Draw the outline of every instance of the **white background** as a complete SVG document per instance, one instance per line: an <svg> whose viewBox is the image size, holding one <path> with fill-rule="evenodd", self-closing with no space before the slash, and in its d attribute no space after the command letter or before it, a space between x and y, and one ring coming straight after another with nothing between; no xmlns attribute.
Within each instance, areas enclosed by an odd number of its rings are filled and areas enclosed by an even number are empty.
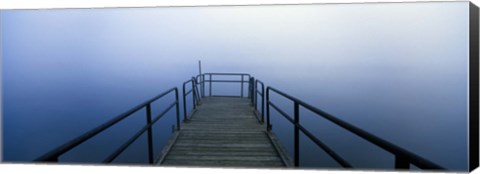
<svg viewBox="0 0 480 174"><path fill-rule="evenodd" d="M198 5L234 5L257 4L287 4L310 3L347 3L370 2L418 2L427 0L405 0L401 1L397 0L331 0L195 0L106 0L0 0L0 9L17 9L62 8L81 8L104 7L142 7L165 6ZM0 173L34 173L38 174L47 173L127 173L186 173L203 174L230 173L234 174L247 173L264 173L266 172L274 174L299 173L305 174L314 173L323 173L328 170L293 170L253 169L216 169L200 168L144 167L117 166L113 167L107 166L79 165L50 165L28 164L0 164ZM349 173L405 173L403 172L391 172L369 171L335 171L329 170L328 173L340 173L344 174ZM478 6L480 5L480 0L470 0ZM479 168L473 173L480 173ZM0 150L0 157L2 156Z"/></svg>

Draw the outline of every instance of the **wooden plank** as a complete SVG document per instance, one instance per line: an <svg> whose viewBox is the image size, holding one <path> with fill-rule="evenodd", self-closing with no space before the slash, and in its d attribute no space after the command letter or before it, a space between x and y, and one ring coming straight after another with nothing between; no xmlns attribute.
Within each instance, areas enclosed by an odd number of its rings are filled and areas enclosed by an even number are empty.
<svg viewBox="0 0 480 174"><path fill-rule="evenodd" d="M266 137L261 135L243 134L236 134L232 135L226 134L212 134L215 136L204 136L208 134L190 134L188 135L183 135L179 136L179 138L184 139L184 138L193 139L263 139Z"/></svg>
<svg viewBox="0 0 480 174"><path fill-rule="evenodd" d="M197 150L198 151L190 151L192 150L184 151L179 150L170 152L172 154L170 155L179 156L277 156L277 153L274 151L267 152L263 151L258 152L258 151L253 152L249 151L209 151L205 150L201 151Z"/></svg>
<svg viewBox="0 0 480 174"><path fill-rule="evenodd" d="M243 98L215 97L206 97L189 120L183 124L177 139L161 162L161 165L213 166L255 167L278 167L285 166L280 156L265 131L265 126L259 123L254 113L254 108L250 106L249 99Z"/></svg>
<svg viewBox="0 0 480 174"><path fill-rule="evenodd" d="M165 158L168 153L171 149L178 138L178 137L180 133L179 131L175 131L171 137L170 138L163 150L161 152L159 158L155 160L155 164L161 164Z"/></svg>
<svg viewBox="0 0 480 174"><path fill-rule="evenodd" d="M243 131L242 130L228 131L223 132L217 131L213 129L209 130L210 129L199 130L201 129L183 129L183 127L181 131L184 133L193 134L191 135L198 134L212 134L212 136L219 135L223 135L227 134L238 135L242 134L244 135L259 134L257 133L262 131L255 131L257 130L251 131L247 130Z"/></svg>
<svg viewBox="0 0 480 174"><path fill-rule="evenodd" d="M197 147L173 146L170 152L171 153L172 153L176 151L201 151L220 152L276 152L275 149L274 149L270 147L226 147L222 148L202 147Z"/></svg>
<svg viewBox="0 0 480 174"><path fill-rule="evenodd" d="M211 144L203 143L184 143L180 141L178 141L175 145L175 146L192 147L212 147L219 148L238 147L273 147L272 145L268 143L250 144L238 144L233 143L227 144L219 144L215 143Z"/></svg>
<svg viewBox="0 0 480 174"><path fill-rule="evenodd" d="M226 128L221 129L217 128L205 127L207 128L202 128L202 130L207 131L220 131L224 132L229 131L234 131L239 132L243 130L254 131L259 131L259 132L264 129L259 128L243 129L239 128L233 129L234 128L230 129ZM184 128L184 130L197 130L200 128L192 127L188 127Z"/></svg>
<svg viewBox="0 0 480 174"><path fill-rule="evenodd" d="M256 136L265 137L267 136L263 134L259 134L258 131L244 131L236 132L232 131L224 132L214 131L196 130L186 130L182 129L180 133L180 136L203 136L207 135L220 136Z"/></svg>
<svg viewBox="0 0 480 174"><path fill-rule="evenodd" d="M184 155L167 155L166 160L172 159L173 160L191 160L195 161L202 160L209 160L222 161L226 160L235 161L274 161L280 161L280 158L277 156L213 156L209 155L209 156L204 155L204 156Z"/></svg>
<svg viewBox="0 0 480 174"><path fill-rule="evenodd" d="M266 132L268 136L272 143L272 144L275 148L275 149L282 160L286 167L294 167L294 163L293 161L289 156L285 148L282 146L278 140L278 138L271 132Z"/></svg>
<svg viewBox="0 0 480 174"><path fill-rule="evenodd" d="M196 140L203 141L201 140L214 141L263 141L264 139L264 137L240 137L234 136L226 137L228 136L219 137L207 136L209 137L195 136L183 136L178 138L181 140Z"/></svg>
<svg viewBox="0 0 480 174"><path fill-rule="evenodd" d="M185 144L192 144L211 145L217 145L221 144L222 146L223 147L227 145L236 146L236 145L253 146L253 145L258 146L262 146L264 145L269 147L272 145L268 142L265 142L264 139L258 140L234 140L236 141L228 140L189 140L183 139L178 141Z"/></svg>
<svg viewBox="0 0 480 174"><path fill-rule="evenodd" d="M209 140L217 142L222 141L229 141L227 142L236 141L245 141L250 142L255 141L262 142L266 142L265 139L267 137L257 136L216 136L218 137L212 136L193 136L190 135L186 136L180 136L179 138L182 142L197 141L202 141Z"/></svg>
<svg viewBox="0 0 480 174"><path fill-rule="evenodd" d="M275 167L284 167L283 163L276 161L266 161L262 162L246 161L233 161L229 160L221 161L216 161L209 160L211 161L205 160L201 161L185 160L168 160L162 165L175 166L194 166L225 167L255 167L257 168L262 167L266 167L270 168Z"/></svg>

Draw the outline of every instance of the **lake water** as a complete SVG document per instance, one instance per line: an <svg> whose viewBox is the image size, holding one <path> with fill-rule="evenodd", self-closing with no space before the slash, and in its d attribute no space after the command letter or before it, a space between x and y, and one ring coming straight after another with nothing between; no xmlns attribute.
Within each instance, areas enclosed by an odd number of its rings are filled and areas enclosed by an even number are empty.
<svg viewBox="0 0 480 174"><path fill-rule="evenodd" d="M198 60L202 60L203 72L241 72L251 74L265 83L303 100L350 123L452 170L467 170L468 2L431 2L427 3L400 3L273 6L189 7L151 8L27 10L1 10L3 121L3 160L9 162L28 162L71 139L107 121L115 116L160 93L175 86L181 88L182 83L198 73ZM394 156L319 117L301 108L301 123L356 167L365 168L392 168ZM125 121L61 157L62 161L81 162L99 162L145 124L145 111L141 110ZM301 140L301 165L319 168L339 167L334 161L302 135ZM143 163L147 161L146 140L145 134L114 162L121 163ZM171 133L175 113L171 111L154 127L155 153L159 152ZM277 112L272 111L273 130L291 153L293 129ZM158 114L173 97L169 96L153 105L154 114ZM292 113L293 105L279 97L272 98L288 112Z"/></svg>

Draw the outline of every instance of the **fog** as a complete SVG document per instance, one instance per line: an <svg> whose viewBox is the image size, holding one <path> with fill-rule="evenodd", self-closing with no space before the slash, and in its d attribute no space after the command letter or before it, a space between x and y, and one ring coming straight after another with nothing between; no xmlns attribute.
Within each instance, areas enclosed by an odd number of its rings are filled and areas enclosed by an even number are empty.
<svg viewBox="0 0 480 174"><path fill-rule="evenodd" d="M4 161L29 161L171 87L178 86L198 72L198 60L202 61L203 72L237 72L248 73L260 80L376 135L450 169L467 170L468 48L468 2L429 2L425 3L395 3L253 6L86 9L29 10L1 10L3 105L3 146ZM392 155L342 132L338 127L332 126L307 113L301 120L329 145L351 160L354 166L369 168L386 167L382 161L365 160L365 156L380 159L393 159ZM128 138L123 132L136 132L132 128L141 126L144 117L142 112L123 128L104 136L109 140L90 147L109 149L106 144L118 141L117 146ZM292 129L273 113L274 132L287 143ZM330 164L313 164L328 157L304 154L302 164L318 167L330 167ZM160 139L167 140L173 119L169 119L161 129L167 134L159 133ZM84 155L82 161L89 162L88 156L102 155L77 152ZM144 143L131 148L132 154L137 149L145 150ZM387 163L393 166L393 160Z"/></svg>

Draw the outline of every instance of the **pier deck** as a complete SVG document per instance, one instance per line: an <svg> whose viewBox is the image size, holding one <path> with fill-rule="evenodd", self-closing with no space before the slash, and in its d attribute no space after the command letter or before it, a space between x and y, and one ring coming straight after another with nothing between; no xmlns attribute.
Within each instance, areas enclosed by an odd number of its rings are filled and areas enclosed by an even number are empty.
<svg viewBox="0 0 480 174"><path fill-rule="evenodd" d="M202 102L202 105L198 106L197 110L188 121L184 123L176 138L170 146L167 153L159 162L160 165L179 166L220 166L243 167L284 167L285 165L273 142L265 130L265 126L259 123L254 114L254 110L250 103L249 99L237 97L205 97Z"/></svg>

